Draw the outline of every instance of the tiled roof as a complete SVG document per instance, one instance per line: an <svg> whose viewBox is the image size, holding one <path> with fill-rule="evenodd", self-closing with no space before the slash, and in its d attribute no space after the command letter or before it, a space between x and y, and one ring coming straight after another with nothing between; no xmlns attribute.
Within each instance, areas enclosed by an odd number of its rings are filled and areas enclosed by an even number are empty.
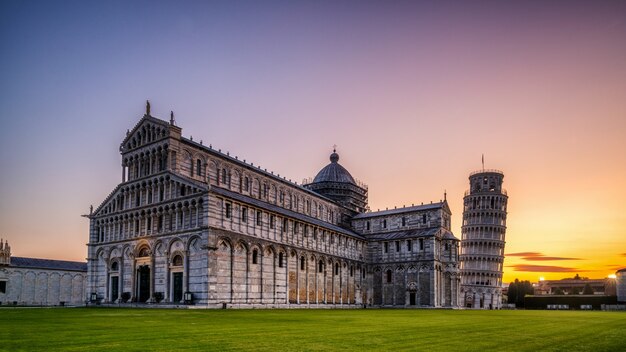
<svg viewBox="0 0 626 352"><path fill-rule="evenodd" d="M369 212L363 213L357 215L352 219L360 219L380 216L384 216L404 213L416 211L435 209L442 208L445 202L443 202L421 205L399 208L386 210L373 212Z"/></svg>
<svg viewBox="0 0 626 352"><path fill-rule="evenodd" d="M337 205L339 205L331 199L324 196L316 192L285 178L279 176L267 171L266 169L262 169L259 165L255 166L251 163L249 164L235 157L230 156L228 153L224 153L219 150L215 150L210 146L206 146L197 142L181 136L181 141L195 146L211 154L216 155L240 166L248 169L256 173L259 173L267 177L300 190L321 199Z"/></svg>
<svg viewBox="0 0 626 352"><path fill-rule="evenodd" d="M11 267L32 268L54 270L80 271L87 272L87 262L79 262L58 260L46 259L33 258L19 257L11 257Z"/></svg>
<svg viewBox="0 0 626 352"><path fill-rule="evenodd" d="M409 238L422 237L431 237L435 235L440 228L441 227L431 227L431 228L397 231L393 232L377 233L365 236L369 239L374 240L393 240ZM446 230L442 230L445 231L443 238L446 239L451 239L458 240L452 233Z"/></svg>
<svg viewBox="0 0 626 352"><path fill-rule="evenodd" d="M347 235L363 239L363 236L349 230L327 222L305 215L268 203L237 193L218 187L212 186L211 191L220 195L242 202L246 203L289 217L297 219L301 221L317 225L321 227Z"/></svg>

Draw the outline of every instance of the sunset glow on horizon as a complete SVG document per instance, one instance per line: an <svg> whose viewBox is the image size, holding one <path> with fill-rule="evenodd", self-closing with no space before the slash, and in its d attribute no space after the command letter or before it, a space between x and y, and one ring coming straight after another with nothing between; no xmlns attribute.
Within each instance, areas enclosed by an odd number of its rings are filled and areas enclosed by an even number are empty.
<svg viewBox="0 0 626 352"><path fill-rule="evenodd" d="M535 282L576 276L606 279L626 264L626 2L479 2L452 4L402 2L121 2L42 2L5 1L0 4L0 38L5 52L0 58L0 115L3 127L0 133L0 237L8 240L15 256L85 261L89 222L80 216L96 206L121 182L119 144L143 115L145 99L151 100L153 116L167 120L172 109L184 135L299 182L324 168L335 143L342 167L369 186L369 206L373 210L440 201L445 193L452 212L452 232L461 239L462 207L469 174L481 168L481 154L487 168L502 170L509 198L503 282L517 279Z"/></svg>

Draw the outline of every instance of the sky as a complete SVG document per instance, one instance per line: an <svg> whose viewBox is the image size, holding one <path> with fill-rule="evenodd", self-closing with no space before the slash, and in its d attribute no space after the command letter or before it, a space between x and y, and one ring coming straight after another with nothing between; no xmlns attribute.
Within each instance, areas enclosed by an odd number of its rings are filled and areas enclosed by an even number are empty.
<svg viewBox="0 0 626 352"><path fill-rule="evenodd" d="M626 264L626 1L432 1L221 1L1 1L0 7L0 237L10 240L12 255L85 261L89 221L80 215L99 205L121 180L119 144L144 113L146 98L152 103L152 115L166 119L172 109L184 134L299 182L325 167L334 144L350 174L369 185L369 203L372 210L442 200L445 191L453 214L452 231L461 238L462 200L470 172L481 168L481 155L485 155L485 167L502 170L509 198L503 281L555 279L576 275L603 279Z"/></svg>

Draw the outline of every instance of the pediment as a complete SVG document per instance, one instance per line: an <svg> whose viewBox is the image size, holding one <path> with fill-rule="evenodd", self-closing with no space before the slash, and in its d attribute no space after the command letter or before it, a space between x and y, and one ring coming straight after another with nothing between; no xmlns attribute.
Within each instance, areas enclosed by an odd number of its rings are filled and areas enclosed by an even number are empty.
<svg viewBox="0 0 626 352"><path fill-rule="evenodd" d="M169 123L149 115L144 115L140 121L132 128L134 129L128 131L126 136L120 146L120 152L127 152L139 148L143 146L163 139L169 137L170 133L170 127L172 127Z"/></svg>
<svg viewBox="0 0 626 352"><path fill-rule="evenodd" d="M445 211L449 214L451 214L451 209L449 207L447 200L444 200L442 206L442 207L444 210Z"/></svg>
<svg viewBox="0 0 626 352"><path fill-rule="evenodd" d="M127 204L129 200L125 198L131 191L137 188L150 187L161 181L174 181L182 184L186 186L186 193L183 197L208 191L208 185L201 182L177 175L168 171L144 178L124 183L118 185L93 212L89 217L97 217L139 208L146 206L145 204L138 207L134 206L125 206L121 203ZM172 201L174 199L169 199L164 202ZM152 204L160 203L156 200Z"/></svg>

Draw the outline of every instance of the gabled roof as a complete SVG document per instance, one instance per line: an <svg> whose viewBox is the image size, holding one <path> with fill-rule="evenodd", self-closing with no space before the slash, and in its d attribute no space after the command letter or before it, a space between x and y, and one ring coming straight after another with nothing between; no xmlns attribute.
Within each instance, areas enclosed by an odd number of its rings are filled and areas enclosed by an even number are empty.
<svg viewBox="0 0 626 352"><path fill-rule="evenodd" d="M307 222L343 234L363 239L363 236L349 230L327 222L277 206L273 204L269 203L221 188L220 187L212 186L210 191L223 196L267 210L279 214L299 220L303 222Z"/></svg>
<svg viewBox="0 0 626 352"><path fill-rule="evenodd" d="M69 261L46 259L35 258L19 257L11 257L11 267L28 268L40 269L55 270L59 270L76 271L87 272L87 262L81 262Z"/></svg>
<svg viewBox="0 0 626 352"><path fill-rule="evenodd" d="M443 208L449 211L447 201L443 201L443 202L421 205L399 208L380 211L362 213L357 215L352 219L359 219L376 217L381 216L385 216L405 213L428 210Z"/></svg>
<svg viewBox="0 0 626 352"><path fill-rule="evenodd" d="M421 237L432 237L437 235L441 231L443 239L454 240L458 240L451 232L447 230L440 227L431 227L431 228L396 231L392 232L376 233L366 236L368 240L394 240L410 238Z"/></svg>

